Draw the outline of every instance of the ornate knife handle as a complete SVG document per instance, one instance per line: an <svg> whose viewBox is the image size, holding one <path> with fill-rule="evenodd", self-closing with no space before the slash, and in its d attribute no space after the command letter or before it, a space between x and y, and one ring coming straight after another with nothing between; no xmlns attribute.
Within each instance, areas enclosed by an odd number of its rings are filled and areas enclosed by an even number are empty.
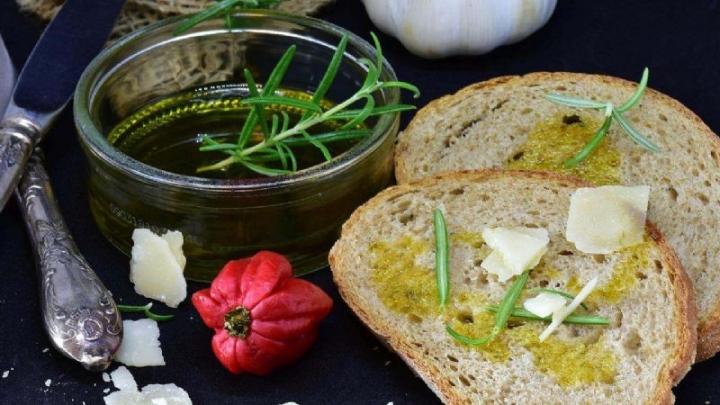
<svg viewBox="0 0 720 405"><path fill-rule="evenodd" d="M3 210L10 196L15 189L24 171L25 167L34 147L42 136L40 130L30 121L15 117L11 118L7 118L0 123L0 213Z"/></svg>
<svg viewBox="0 0 720 405"><path fill-rule="evenodd" d="M31 156L16 192L26 223L29 234L35 248L36 263L40 274L41 288L41 301L44 325L54 347L68 357L77 360L88 370L101 371L108 367L120 344L122 333L122 323L116 306L110 294L79 252L68 231L53 195L49 180L38 151Z"/></svg>

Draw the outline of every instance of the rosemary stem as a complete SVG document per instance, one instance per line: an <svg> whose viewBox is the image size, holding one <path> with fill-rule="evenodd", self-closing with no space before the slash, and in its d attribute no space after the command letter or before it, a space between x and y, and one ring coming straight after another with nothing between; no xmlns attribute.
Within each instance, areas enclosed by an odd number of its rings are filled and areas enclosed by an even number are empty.
<svg viewBox="0 0 720 405"><path fill-rule="evenodd" d="M214 164L199 168L198 172L222 169L235 163L245 157L269 147L273 147L280 142L288 138L299 134L311 127L329 119L341 111L375 91L382 86L383 82L379 82L357 93L320 114L301 122L294 126L270 139L265 139L252 146L247 147L220 161Z"/></svg>

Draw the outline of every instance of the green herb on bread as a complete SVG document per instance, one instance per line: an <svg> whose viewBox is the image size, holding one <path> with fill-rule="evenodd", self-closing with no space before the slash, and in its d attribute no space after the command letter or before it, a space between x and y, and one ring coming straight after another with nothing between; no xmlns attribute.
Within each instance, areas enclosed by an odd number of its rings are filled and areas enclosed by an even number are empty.
<svg viewBox="0 0 720 405"><path fill-rule="evenodd" d="M440 305L445 307L449 294L449 278L448 274L449 260L449 247L447 231L444 216L440 209L434 210L434 219L435 241L436 248L435 263L435 269L437 281L438 295Z"/></svg>
<svg viewBox="0 0 720 405"><path fill-rule="evenodd" d="M584 108L600 110L605 110L605 117L602 125L595 133L592 139L587 143L583 149L572 158L564 163L565 167L573 167L577 165L590 155L598 146L606 136L614 119L626 133L639 145L653 152L658 152L660 148L640 133L621 115L636 105L640 100L647 86L649 74L649 70L645 68L639 84L636 90L630 98L620 106L616 107L610 102L602 102L572 97L556 94L547 94L543 96L550 101L570 107L579 108Z"/></svg>
<svg viewBox="0 0 720 405"><path fill-rule="evenodd" d="M569 324L586 325L607 325L611 322L608 319L598 316L587 314L576 314L574 313L569 315L564 319L563 323ZM543 317L536 315L522 307L514 307L509 317L514 318L536 321L551 322L552 318L551 316ZM489 305L484 308L491 312L497 313L501 307Z"/></svg>

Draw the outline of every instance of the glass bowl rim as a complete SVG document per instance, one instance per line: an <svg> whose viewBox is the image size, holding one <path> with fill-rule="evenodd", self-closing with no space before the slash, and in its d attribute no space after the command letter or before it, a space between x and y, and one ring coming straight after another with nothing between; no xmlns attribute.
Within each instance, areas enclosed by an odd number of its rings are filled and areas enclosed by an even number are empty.
<svg viewBox="0 0 720 405"><path fill-rule="evenodd" d="M265 190L289 187L303 187L330 179L352 168L357 163L373 153L383 142L393 128L399 126L399 113L385 114L379 117L370 134L348 150L329 161L286 175L245 179L213 179L183 175L161 170L130 157L111 145L90 118L90 102L100 84L97 79L104 80L113 74L117 66L105 71L106 65L113 55L124 48L152 35L156 31L182 22L188 16L175 16L154 23L128 34L109 46L96 56L82 74L74 95L73 106L74 117L80 142L87 148L86 155L92 153L103 162L118 171L137 180L180 189L215 191ZM371 57L375 63L376 48L352 32L329 22L308 16L300 16L276 10L244 10L233 14L233 18L251 17L257 19L284 21L319 30L337 37L338 42L343 35L348 35L348 48L353 47ZM400 91L396 88L385 88L388 103L400 103ZM389 76L390 80L396 80L396 74L387 59L383 58L383 75ZM198 34L192 30L174 38L160 43L172 42ZM133 58L144 51L133 52ZM242 30L235 28L222 28L226 30Z"/></svg>

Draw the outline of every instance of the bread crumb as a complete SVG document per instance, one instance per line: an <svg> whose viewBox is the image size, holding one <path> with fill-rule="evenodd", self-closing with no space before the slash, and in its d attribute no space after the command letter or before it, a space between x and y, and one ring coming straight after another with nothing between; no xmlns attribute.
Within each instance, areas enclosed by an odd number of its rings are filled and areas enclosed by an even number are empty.
<svg viewBox="0 0 720 405"><path fill-rule="evenodd" d="M2 378L7 378L9 375L9 370L5 370L2 375Z"/></svg>
<svg viewBox="0 0 720 405"><path fill-rule="evenodd" d="M52 381L50 380L52 379L47 379L45 382L45 386L48 387L50 386Z"/></svg>

